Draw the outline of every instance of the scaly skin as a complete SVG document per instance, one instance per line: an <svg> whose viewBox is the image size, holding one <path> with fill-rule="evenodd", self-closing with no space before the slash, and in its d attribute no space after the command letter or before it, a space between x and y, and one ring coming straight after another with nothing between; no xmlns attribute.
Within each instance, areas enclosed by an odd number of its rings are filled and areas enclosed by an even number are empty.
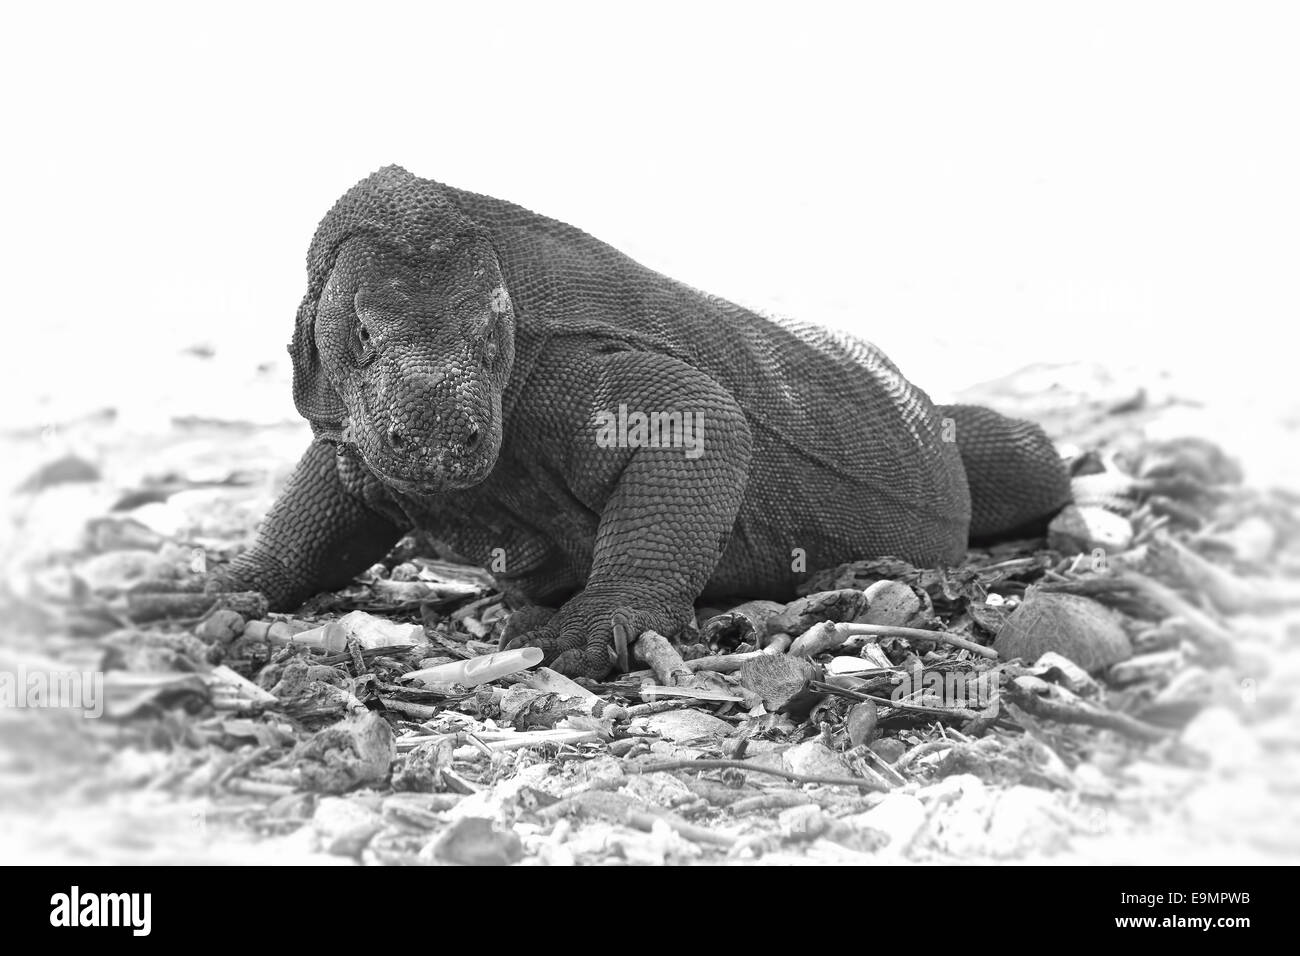
<svg viewBox="0 0 1300 956"><path fill-rule="evenodd" d="M322 221L308 256L308 285L292 343L295 401L317 436L250 549L217 577L216 586L262 590L276 608L290 608L318 590L338 586L384 555L407 528L418 527L493 571L509 594L530 602L561 605L557 614L515 640L540 647L560 672L600 677L610 668L611 617L621 610L634 629L674 633L689 620L695 598L735 595L789 596L810 571L857 558L893 554L924 566L959 561L969 536L986 537L1040 523L1068 501L1068 481L1051 445L1038 427L966 405L939 410L871 345L811 327L778 323L654 273L578 230L501 201L459 191L388 166L351 189ZM609 446L599 440L602 415L622 406L632 412L692 414L703 423L702 448Z"/></svg>

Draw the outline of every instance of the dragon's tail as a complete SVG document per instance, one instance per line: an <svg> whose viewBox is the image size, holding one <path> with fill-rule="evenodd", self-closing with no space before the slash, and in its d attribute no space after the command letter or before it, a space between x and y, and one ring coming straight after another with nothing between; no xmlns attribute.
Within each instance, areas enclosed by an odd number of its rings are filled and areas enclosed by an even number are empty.
<svg viewBox="0 0 1300 956"><path fill-rule="evenodd" d="M1032 422L1009 418L987 408L970 405L939 406L939 414L954 421L956 439L970 490L972 513L969 537L972 544L1041 535L1052 517L1071 500L1069 477L1052 443L1040 427Z"/></svg>

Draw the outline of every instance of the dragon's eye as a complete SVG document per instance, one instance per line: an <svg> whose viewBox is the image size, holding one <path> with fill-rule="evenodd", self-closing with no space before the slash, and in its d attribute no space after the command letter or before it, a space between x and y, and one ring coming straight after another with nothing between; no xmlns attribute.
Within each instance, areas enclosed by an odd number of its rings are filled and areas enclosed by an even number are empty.
<svg viewBox="0 0 1300 956"><path fill-rule="evenodd" d="M377 355L373 344L371 335L365 324L360 322L355 330L358 352L356 360L361 367L369 365Z"/></svg>
<svg viewBox="0 0 1300 956"><path fill-rule="evenodd" d="M490 364L494 363L497 357L499 349L499 325L494 324L488 333L485 342L483 356L486 364Z"/></svg>

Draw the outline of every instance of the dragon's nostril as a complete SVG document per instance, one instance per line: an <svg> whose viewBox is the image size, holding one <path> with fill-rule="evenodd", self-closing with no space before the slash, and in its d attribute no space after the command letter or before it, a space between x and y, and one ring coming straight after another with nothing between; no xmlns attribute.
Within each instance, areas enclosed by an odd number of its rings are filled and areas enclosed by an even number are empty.
<svg viewBox="0 0 1300 956"><path fill-rule="evenodd" d="M479 429L474 423L470 423L467 427L465 438L465 444L467 448L472 448L477 444L479 437Z"/></svg>
<svg viewBox="0 0 1300 956"><path fill-rule="evenodd" d="M391 425L387 432L387 436L390 446L397 450L402 450L406 444L406 440L404 435L400 428L396 425Z"/></svg>

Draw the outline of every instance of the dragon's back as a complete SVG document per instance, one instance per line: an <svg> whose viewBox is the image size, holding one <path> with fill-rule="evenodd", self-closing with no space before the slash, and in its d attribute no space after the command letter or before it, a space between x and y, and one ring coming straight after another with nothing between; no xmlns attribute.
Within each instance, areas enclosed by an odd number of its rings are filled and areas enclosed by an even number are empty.
<svg viewBox="0 0 1300 956"><path fill-rule="evenodd" d="M556 334L602 335L617 347L666 353L708 374L735 396L765 450L884 489L926 511L961 514L965 500L964 478L954 447L942 441L942 425L927 395L908 381L881 351L865 341L807 324L770 318L662 275L575 227L491 197L452 191L456 204L493 235L520 322L538 342Z"/></svg>

